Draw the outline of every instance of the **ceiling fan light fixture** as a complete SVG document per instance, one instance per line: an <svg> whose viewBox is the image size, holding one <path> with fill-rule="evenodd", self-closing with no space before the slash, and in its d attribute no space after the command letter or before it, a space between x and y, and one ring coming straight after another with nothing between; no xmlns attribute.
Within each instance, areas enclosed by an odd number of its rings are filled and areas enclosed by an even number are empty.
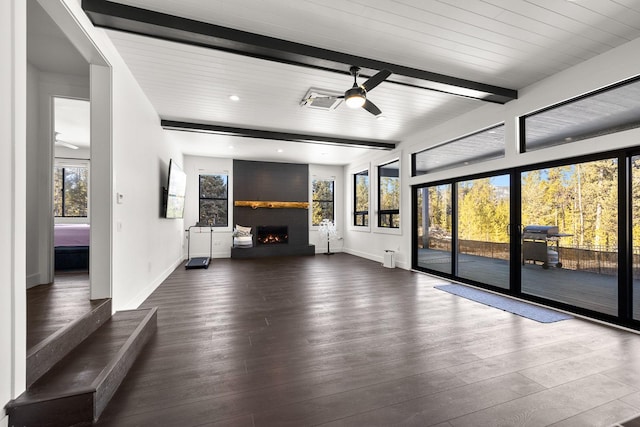
<svg viewBox="0 0 640 427"><path fill-rule="evenodd" d="M366 96L361 87L355 87L350 89L345 92L345 102L348 107L353 108L359 108L363 106L366 100Z"/></svg>

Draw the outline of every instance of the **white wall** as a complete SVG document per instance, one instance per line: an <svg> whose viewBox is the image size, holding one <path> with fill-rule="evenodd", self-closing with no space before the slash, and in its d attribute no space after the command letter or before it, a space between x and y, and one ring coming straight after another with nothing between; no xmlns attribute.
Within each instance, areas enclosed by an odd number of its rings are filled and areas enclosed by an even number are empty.
<svg viewBox="0 0 640 427"><path fill-rule="evenodd" d="M161 214L162 196L162 186L166 185L169 160L174 159L181 165L183 161L181 150L167 140L161 127L159 117L115 49L109 49L108 59L112 65L113 97L113 190L123 196L123 204L117 204L113 196L113 258L112 269L113 275L112 294L114 310L135 308L171 273L182 260L182 246L184 229L183 220L164 219Z"/></svg>
<svg viewBox="0 0 640 427"><path fill-rule="evenodd" d="M384 259L385 250L394 251L395 261L398 267L410 268L410 253L405 247L404 243L410 231L410 193L405 191L407 178L410 173L410 162L407 162L402 150L397 149L391 152L382 153L378 152L344 168L344 198L346 231L344 245L345 252L382 263ZM397 159L400 160L401 193L400 208L400 225L399 229L380 228L377 226L378 198L377 184L378 180L378 166L386 164ZM364 170L369 170L369 227L353 227L354 200L353 175Z"/></svg>
<svg viewBox="0 0 640 427"><path fill-rule="evenodd" d="M39 158L38 154L39 136L38 126L39 120L39 86L40 72L28 62L27 67L27 124L33 124L26 126L26 223L31 225L26 229L26 287L29 288L41 284L46 277L46 269L42 272L40 262L41 244L39 240L40 218L42 214L42 206L40 206L39 187L46 184L41 183L38 178Z"/></svg>
<svg viewBox="0 0 640 427"><path fill-rule="evenodd" d="M504 105L488 104L444 124L418 132L405 140L397 148L401 158L402 195L401 206L401 234L391 235L381 233L373 227L369 231L347 227L345 238L345 251L370 259L381 260L384 249L399 249L396 259L398 267L411 268L411 185L519 166L640 145L640 128L555 147L519 154L517 117L632 77L640 73L640 38L626 44L519 91L519 98ZM424 149L503 122L506 128L506 153L504 158L433 173L417 177L410 177L411 154ZM370 213L375 209L376 179L371 176L382 157L377 153L363 158L345 168L345 203L347 207L346 221L350 221L353 208L352 175L364 169L363 165L370 163L371 199ZM375 214L370 217L370 222L375 223Z"/></svg>
<svg viewBox="0 0 640 427"><path fill-rule="evenodd" d="M26 333L25 257L26 227L26 200L24 195L26 188L26 112L27 108L26 29L26 9L25 2L21 0L5 0L0 3L0 55L3 59L0 63L0 180L3 184L3 201L0 205L0 427L6 427L9 422L4 410L5 403L21 394L25 387Z"/></svg>

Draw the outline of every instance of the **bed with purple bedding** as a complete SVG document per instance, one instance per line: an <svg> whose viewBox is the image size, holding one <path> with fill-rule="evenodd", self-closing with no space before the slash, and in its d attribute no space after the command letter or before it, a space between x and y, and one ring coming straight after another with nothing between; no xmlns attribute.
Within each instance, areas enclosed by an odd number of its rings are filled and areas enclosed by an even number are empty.
<svg viewBox="0 0 640 427"><path fill-rule="evenodd" d="M54 237L55 271L89 271L90 224L55 224L54 229Z"/></svg>

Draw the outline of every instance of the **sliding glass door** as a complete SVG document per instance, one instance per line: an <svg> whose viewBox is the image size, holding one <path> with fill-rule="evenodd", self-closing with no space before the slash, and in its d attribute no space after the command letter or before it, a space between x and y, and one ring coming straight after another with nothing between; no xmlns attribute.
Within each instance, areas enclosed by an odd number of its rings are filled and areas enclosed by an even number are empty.
<svg viewBox="0 0 640 427"><path fill-rule="evenodd" d="M499 175L462 177L414 189L415 225L414 268L496 290L504 290L514 295L640 329L640 153L636 150L621 150L607 154L514 169Z"/></svg>
<svg viewBox="0 0 640 427"><path fill-rule="evenodd" d="M630 167L631 197L630 207L631 205L631 227L632 233L631 256L632 296L632 318L636 320L640 320L640 155L631 157Z"/></svg>
<svg viewBox="0 0 640 427"><path fill-rule="evenodd" d="M523 293L610 315L618 314L618 162L615 158L534 170L521 173L522 262L521 269L521 288Z"/></svg>
<svg viewBox="0 0 640 427"><path fill-rule="evenodd" d="M454 184L446 184L415 188L416 248L416 266L427 271L439 272L461 278L502 288L508 290L510 281L510 238L508 229L510 222L510 197L509 174L462 181Z"/></svg>
<svg viewBox="0 0 640 427"><path fill-rule="evenodd" d="M469 280L508 289L510 284L510 238L509 234L510 214L510 197L509 174L457 182L457 276Z"/></svg>
<svg viewBox="0 0 640 427"><path fill-rule="evenodd" d="M502 289L513 294L565 308L572 307L578 312L636 327L640 325L640 153L620 151L605 156L576 159L565 163L557 162L532 169L512 169L509 174L462 178L414 188L415 225L414 268L473 284ZM509 183L519 183L514 189Z"/></svg>
<svg viewBox="0 0 640 427"><path fill-rule="evenodd" d="M415 193L416 222L417 264L421 268L452 275L452 185L447 184L413 189Z"/></svg>

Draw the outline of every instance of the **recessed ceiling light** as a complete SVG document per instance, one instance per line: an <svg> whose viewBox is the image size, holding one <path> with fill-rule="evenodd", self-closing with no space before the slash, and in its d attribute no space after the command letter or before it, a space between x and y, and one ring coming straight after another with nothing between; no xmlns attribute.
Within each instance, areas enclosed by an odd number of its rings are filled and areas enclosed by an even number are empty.
<svg viewBox="0 0 640 427"><path fill-rule="evenodd" d="M232 101L236 102L240 100L240 97L237 95L231 95L230 94L229 99Z"/></svg>
<svg viewBox="0 0 640 427"><path fill-rule="evenodd" d="M229 149L233 149L235 147L231 145L228 146Z"/></svg>
<svg viewBox="0 0 640 427"><path fill-rule="evenodd" d="M283 151L283 149L278 149L276 150L278 153L282 153Z"/></svg>
<svg viewBox="0 0 640 427"><path fill-rule="evenodd" d="M380 114L376 116L376 119L381 121L386 120L386 116L382 115L384 114Z"/></svg>

